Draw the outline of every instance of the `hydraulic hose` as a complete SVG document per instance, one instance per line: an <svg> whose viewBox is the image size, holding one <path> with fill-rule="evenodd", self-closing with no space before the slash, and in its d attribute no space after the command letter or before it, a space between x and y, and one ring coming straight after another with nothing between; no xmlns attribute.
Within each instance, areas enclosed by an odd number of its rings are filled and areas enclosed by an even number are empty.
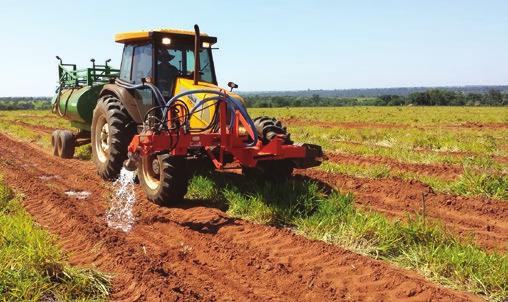
<svg viewBox="0 0 508 302"><path fill-rule="evenodd" d="M64 117L65 114L61 112L60 105L61 94L62 88L63 87L62 82L61 82L59 86L57 88L55 92L55 93L59 93L58 94L53 104L53 112L56 112L60 117Z"/></svg>
<svg viewBox="0 0 508 302"><path fill-rule="evenodd" d="M220 91L208 89L202 89L187 91L181 93L174 96L167 102L165 102L161 92L156 86L151 83L134 84L123 81L117 78L115 82L118 85L127 89L145 89L147 88L151 89L159 105L163 108L162 113L162 121L168 120L167 119L168 110L171 105L182 97L193 94L203 93L217 95L214 97L209 97L202 100L192 108L188 115L188 118L186 122L186 127L188 130L190 118L198 108L207 102L215 100L216 102L225 101L227 106L231 113L231 116L229 128L231 128L234 123L234 113L237 109L247 122L251 128L253 133L253 141L245 145L251 147L256 145L258 141L258 134L254 123L246 111L244 106L239 101Z"/></svg>
<svg viewBox="0 0 508 302"><path fill-rule="evenodd" d="M215 100L220 101L225 101L228 107L232 113L232 117L230 122L230 128L234 122L234 114L235 109L239 110L240 112L251 128L253 132L253 141L247 144L248 148L256 145L258 140L258 134L254 123L250 117L247 113L243 105L237 100L222 92L214 90L206 89L201 89L199 90L193 90L184 92L174 96L166 103L166 107L163 112L163 120L167 120L167 111L169 107L175 101L179 99L184 96L201 93L214 94L218 96L206 98L202 100L197 104L193 107L189 113L189 117L201 106L205 103L209 101ZM186 126L188 127L188 123Z"/></svg>
<svg viewBox="0 0 508 302"><path fill-rule="evenodd" d="M156 99L159 106L164 107L166 104L163 97L161 92L160 91L156 86L151 83L147 83L147 82L140 84L134 84L123 81L119 79L116 79L115 82L118 85L127 89L144 89L149 88L153 93Z"/></svg>
<svg viewBox="0 0 508 302"><path fill-rule="evenodd" d="M185 125L188 130L190 128L190 124L189 126L191 116L197 111L199 107L200 107L204 104L210 101L220 101L223 99L219 96L215 96L213 97L209 97L202 100L193 107L190 111L188 115L188 118ZM231 111L230 126L229 124L230 129L232 127L232 123L234 120L234 111L229 110ZM231 110L231 108L228 103L228 106Z"/></svg>

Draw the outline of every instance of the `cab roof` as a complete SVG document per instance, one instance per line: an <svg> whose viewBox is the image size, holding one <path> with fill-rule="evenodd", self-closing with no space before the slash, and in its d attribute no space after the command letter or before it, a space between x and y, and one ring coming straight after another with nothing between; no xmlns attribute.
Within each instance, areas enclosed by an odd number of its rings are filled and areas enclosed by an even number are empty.
<svg viewBox="0 0 508 302"><path fill-rule="evenodd" d="M190 38L194 39L195 33L194 31L182 30L178 29L164 28L166 29L161 29L145 31L127 32L119 33L115 35L115 42L120 43L125 43L146 41L150 40L155 36L161 36L186 38ZM205 33L200 33L200 39L205 42L211 43L212 44L217 42L217 38L209 36Z"/></svg>

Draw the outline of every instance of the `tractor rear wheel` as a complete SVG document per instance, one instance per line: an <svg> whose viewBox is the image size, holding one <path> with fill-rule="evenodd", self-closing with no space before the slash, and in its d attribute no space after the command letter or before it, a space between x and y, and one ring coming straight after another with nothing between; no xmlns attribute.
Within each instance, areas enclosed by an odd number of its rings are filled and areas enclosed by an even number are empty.
<svg viewBox="0 0 508 302"><path fill-rule="evenodd" d="M58 154L61 158L65 158L68 159L73 157L75 150L75 139L74 135L71 131L65 130L61 130L58 132L57 143L57 150Z"/></svg>
<svg viewBox="0 0 508 302"><path fill-rule="evenodd" d="M292 144L290 138L290 134L287 133L287 128L283 127L282 123L275 118L266 116L261 116L253 119L254 124L258 133L258 137L262 140L263 144L266 144L277 135L282 135L284 140L284 144Z"/></svg>
<svg viewBox="0 0 508 302"><path fill-rule="evenodd" d="M145 192L149 200L159 205L168 206L172 203L183 199L187 191L189 180L186 167L186 159L182 157L171 156L167 154L157 155L143 156L138 166L138 173L139 181Z"/></svg>
<svg viewBox="0 0 508 302"><path fill-rule="evenodd" d="M127 148L135 132L135 126L131 118L117 96L107 95L99 99L93 113L91 132L92 158L97 168L99 174L102 178L111 180L117 178L120 172L123 163L127 158Z"/></svg>
<svg viewBox="0 0 508 302"><path fill-rule="evenodd" d="M253 168L247 167L242 168L243 173L246 177L263 180L278 181L288 179L293 174L294 165L292 161L287 159L285 160L272 160L258 161L257 166ZM281 135L283 139L283 144L289 145L294 143L290 140L290 135L287 131L287 128L282 125L282 123L275 118L266 116L261 116L253 119L254 124L258 133L258 137L264 144L268 144L276 135Z"/></svg>

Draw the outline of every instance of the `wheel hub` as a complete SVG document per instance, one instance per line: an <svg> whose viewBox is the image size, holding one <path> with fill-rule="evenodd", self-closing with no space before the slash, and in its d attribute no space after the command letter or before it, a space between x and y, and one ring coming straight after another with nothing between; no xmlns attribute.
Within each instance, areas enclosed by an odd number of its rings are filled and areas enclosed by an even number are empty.
<svg viewBox="0 0 508 302"><path fill-rule="evenodd" d="M108 123L105 123L102 128L101 131L100 137L101 143L101 148L105 154L106 153L109 151L109 127Z"/></svg>
<svg viewBox="0 0 508 302"><path fill-rule="evenodd" d="M154 175L157 176L160 174L160 164L158 159L156 157L152 162L152 170Z"/></svg>
<svg viewBox="0 0 508 302"><path fill-rule="evenodd" d="M161 175L160 176L161 171L160 162L156 156L151 155L142 159L141 167L142 169L141 173L143 173L143 178L146 184L150 189L155 190L159 187Z"/></svg>
<svg viewBox="0 0 508 302"><path fill-rule="evenodd" d="M109 154L110 148L110 136L109 125L107 122L105 117L101 117L98 122L97 127L95 131L95 139L94 148L97 154L98 160L103 163L107 162Z"/></svg>

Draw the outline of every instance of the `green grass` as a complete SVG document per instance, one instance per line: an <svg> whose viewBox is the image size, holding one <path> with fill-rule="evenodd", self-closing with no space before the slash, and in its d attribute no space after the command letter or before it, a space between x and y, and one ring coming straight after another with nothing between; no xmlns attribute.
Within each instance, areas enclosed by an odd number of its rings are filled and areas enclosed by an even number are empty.
<svg viewBox="0 0 508 302"><path fill-rule="evenodd" d="M342 107L338 108L252 108L248 110L252 116L267 115L282 118L300 118L300 123L294 125L286 124L295 141L319 144L328 152L337 152L359 156L383 157L409 164L434 164L463 166L463 172L456 180L451 181L417 172L404 171L385 165L370 165L366 166L343 163L326 163L320 168L330 172L365 178L379 178L396 177L404 179L420 181L430 186L436 191L466 196L481 196L504 200L508 200L508 164L499 157L508 157L508 127L497 127L502 124L508 125L508 108L420 107ZM314 121L337 122L337 127L324 127L313 123ZM357 128L341 127L340 122L351 122L363 125ZM383 128L382 125L395 125L395 128ZM464 128L464 124L474 125Z"/></svg>
<svg viewBox="0 0 508 302"><path fill-rule="evenodd" d="M22 121L27 124L37 126L44 126L53 129L64 129L76 131L76 129L73 129L68 121L53 114L48 110L20 110L18 111L0 111L0 127L3 132L24 141L36 144L47 149L51 149L51 137L49 133L42 133L16 122ZM91 160L91 144L87 144L77 147L76 146L75 158L86 160Z"/></svg>
<svg viewBox="0 0 508 302"><path fill-rule="evenodd" d="M346 163L324 162L318 169L328 172L341 174L361 178L379 179L396 177L407 180L417 180L429 186L436 192L449 193L465 196L472 196L485 197L502 200L508 200L508 176L492 166L488 169L483 169L479 170L476 164L474 169L469 166L464 166L464 172L455 180L449 180L434 176L427 175L409 171L404 171L384 165L378 164L371 164L367 166Z"/></svg>
<svg viewBox="0 0 508 302"><path fill-rule="evenodd" d="M280 117L304 117L310 120L356 122L361 121L371 123L393 123L418 126L430 126L434 127L445 124L458 125L468 122L479 123L508 123L508 107L454 107L450 106L442 107L365 107L357 106L355 107L320 107L278 108L249 108L249 113L254 116L265 115Z"/></svg>
<svg viewBox="0 0 508 302"><path fill-rule="evenodd" d="M28 127L20 124L20 122L36 126L44 126L55 129L67 129L72 130L69 121L59 118L48 110L20 110L18 111L0 111L0 127L2 132L27 142L34 143L44 148L51 149L51 136L52 135L31 129Z"/></svg>
<svg viewBox="0 0 508 302"><path fill-rule="evenodd" d="M35 126L42 125L50 128L61 129L65 129L72 130L72 129L68 120L61 118L54 114L49 110L19 110L15 111L0 111L0 119L4 121L21 121Z"/></svg>
<svg viewBox="0 0 508 302"><path fill-rule="evenodd" d="M83 160L90 160L92 156L92 151L91 144L88 144L77 147L76 146L74 157Z"/></svg>
<svg viewBox="0 0 508 302"><path fill-rule="evenodd" d="M431 279L444 285L478 294L493 300L499 300L508 295L508 255L494 252L487 252L473 244L472 240L458 239L439 225L426 223L419 217L409 217L404 221L392 221L380 214L358 209L354 205L352 196L333 191L327 193L315 182L299 179L277 184L246 182L243 177L222 174L195 176L191 182L188 197L198 199L214 198L215 202L220 200L225 206L229 214L263 224L292 227L296 232L307 237L325 241L374 258L386 260L405 268L414 269Z"/></svg>
<svg viewBox="0 0 508 302"><path fill-rule="evenodd" d="M497 125L508 124L508 108L503 107L489 108L440 107L340 107L331 108L250 108L249 112L252 116L267 115L282 118L296 118L307 124L287 125L293 139L297 141L313 143L321 145L328 151L337 151L359 155L377 155L391 158L410 163L447 163L462 164L471 155L477 157L508 156L508 146L506 142L508 131L507 127L495 128L488 127L492 122ZM338 125L337 127L326 127L315 125L314 121L337 122L351 122L363 124L362 128L349 128ZM397 124L398 128L382 128L378 127L387 124ZM474 124L487 127L462 127L462 124ZM501 163L506 171L508 167L507 163ZM469 153L467 157L463 155Z"/></svg>
<svg viewBox="0 0 508 302"><path fill-rule="evenodd" d="M454 193L460 195L485 196L490 197L495 199L508 200L508 177L506 174L502 175L498 174L491 174L486 172L478 173L467 168L464 173L460 177L458 181L453 183L451 190Z"/></svg>
<svg viewBox="0 0 508 302"><path fill-rule="evenodd" d="M38 301L46 299L48 301L101 301L106 300L109 289L109 276L92 269L72 267L65 261L65 256L58 248L53 237L31 220L29 214L25 211L20 202L21 197L14 194L10 188L3 183L0 178L0 301Z"/></svg>

